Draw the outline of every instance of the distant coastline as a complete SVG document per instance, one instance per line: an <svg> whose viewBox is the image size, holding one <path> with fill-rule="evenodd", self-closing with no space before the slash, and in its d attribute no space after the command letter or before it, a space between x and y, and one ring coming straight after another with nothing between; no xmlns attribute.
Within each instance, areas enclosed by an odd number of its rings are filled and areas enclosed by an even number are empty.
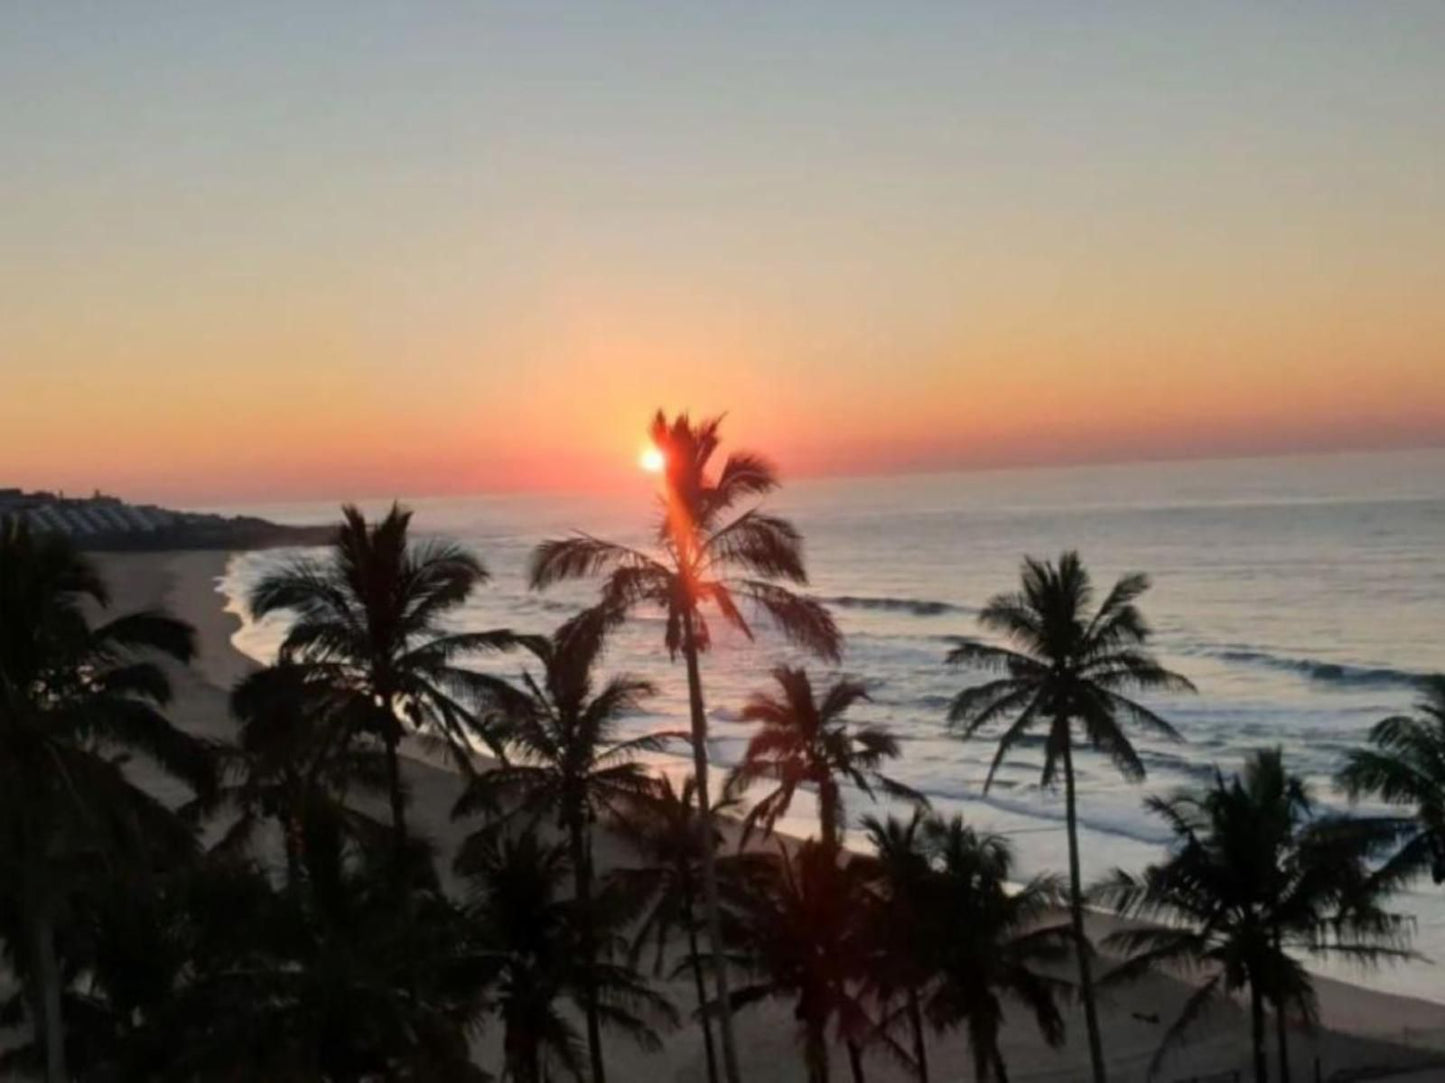
<svg viewBox="0 0 1445 1083"><path fill-rule="evenodd" d="M335 529L333 525L282 525L257 517L184 512L151 505L133 505L113 496L97 492L88 497L76 498L45 491L27 492L17 488L0 488L0 516L24 519L35 531L59 533L71 538L79 548L90 551L244 550L286 546L319 545L329 541Z"/></svg>

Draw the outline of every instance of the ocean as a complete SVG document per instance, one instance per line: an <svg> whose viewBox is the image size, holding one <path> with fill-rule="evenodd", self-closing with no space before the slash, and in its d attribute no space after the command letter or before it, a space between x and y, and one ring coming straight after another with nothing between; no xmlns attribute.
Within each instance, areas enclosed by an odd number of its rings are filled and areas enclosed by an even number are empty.
<svg viewBox="0 0 1445 1083"><path fill-rule="evenodd" d="M1154 583L1142 603L1162 659L1196 683L1199 694L1151 701L1186 737L1180 744L1136 735L1149 777L1140 785L1126 783L1103 758L1086 753L1077 758L1083 866L1087 878L1157 859L1168 833L1141 805L1145 796L1209 782L1215 768L1231 771L1252 748L1279 745L1325 809L1347 807L1330 782L1341 757L1379 718L1411 708L1416 677L1445 667L1445 451L1435 450L792 481L768 503L804 531L811 592L829 604L848 639L841 671L868 680L873 696L856 714L891 727L905 749L891 773L928 796L936 808L1012 839L1022 874L1066 868L1062 794L1039 788L1040 746L1027 744L1001 769L988 795L981 788L995 747L990 739L958 740L945 727L946 703L959 688L982 678L944 665L949 636L975 634L977 609L992 595L1016 585L1020 559L1078 549L1102 593L1122 572L1147 571ZM527 558L535 543L576 529L645 546L657 516L653 498L641 484L635 492L584 496L541 495L408 500L418 532L443 534L476 550L493 575L460 618L464 627L548 631L592 596L591 583L532 593L524 581ZM724 632L703 664L715 765L735 763L748 738L737 712L777 663L803 661L762 628L754 644ZM660 693L627 727L633 733L686 726L686 688L682 666L666 657L656 616L644 614L617 635L606 664L653 679ZM1396 902L1417 920L1416 947L1434 959L1445 960L1445 892L1424 881ZM1435 966L1412 962L1370 973L1347 968L1330 973L1386 990L1445 1000L1445 982ZM248 585L291 554L269 550L235 556L220 587L238 610ZM272 658L285 624L246 621L235 642L262 661ZM245 508L283 522L316 522L336 515L330 503ZM812 808L804 803L782 826L799 834L813 830ZM850 792L849 817L886 809ZM480 663L503 673L516 672L522 661L504 656ZM682 747L658 767L686 771ZM820 681L828 667L806 661Z"/></svg>

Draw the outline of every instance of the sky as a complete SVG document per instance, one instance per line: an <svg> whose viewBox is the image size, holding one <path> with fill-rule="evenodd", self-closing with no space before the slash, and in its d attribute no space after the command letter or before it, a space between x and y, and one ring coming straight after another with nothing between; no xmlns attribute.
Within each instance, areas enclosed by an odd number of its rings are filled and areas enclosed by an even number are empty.
<svg viewBox="0 0 1445 1083"><path fill-rule="evenodd" d="M632 469L653 409L728 414L727 432L795 476L1442 444L1445 431L1445 5L1434 3L600 3L21 3L0 7L0 483L186 502L337 498L611 486Z"/></svg>

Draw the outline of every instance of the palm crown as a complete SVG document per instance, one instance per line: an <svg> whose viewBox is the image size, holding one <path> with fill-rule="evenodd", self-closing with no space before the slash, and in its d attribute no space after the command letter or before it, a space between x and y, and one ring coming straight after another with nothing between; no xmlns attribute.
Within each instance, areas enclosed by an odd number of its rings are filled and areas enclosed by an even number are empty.
<svg viewBox="0 0 1445 1083"><path fill-rule="evenodd" d="M653 733L625 740L617 736L618 723L635 712L656 692L652 683L629 674L614 675L598 688L593 671L603 649L603 639L594 623L575 619L550 636L517 636L516 643L540 662L540 676L527 671L506 692L492 690L492 727L506 756L503 762L473 779L455 811L458 816L484 810L492 814L493 828L514 816L555 815L561 826L586 825L622 810L628 803L651 791L649 776L639 756L661 750L680 733Z"/></svg>
<svg viewBox="0 0 1445 1083"><path fill-rule="evenodd" d="M851 725L844 716L852 706L869 698L864 683L843 678L831 684L818 699L806 671L781 665L772 672L780 694L754 693L740 714L740 722L759 724L729 782L729 788L741 792L757 781L774 781L778 785L749 811L744 821L744 838L757 824L770 833L779 817L786 814L800 785L812 786L817 792L823 843L841 848L845 826L845 809L839 781L849 782L871 799L875 786L888 795L926 804L924 796L883 774L881 764L900 755L898 739L879 725Z"/></svg>
<svg viewBox="0 0 1445 1083"><path fill-rule="evenodd" d="M1293 953L1338 954L1366 962L1404 954L1406 925L1380 908L1380 884L1369 872L1379 837L1354 825L1315 817L1313 801L1303 782L1286 772L1278 749L1256 752L1240 774L1229 780L1217 772L1212 787L1145 802L1169 827L1175 838L1169 859L1137 876L1118 871L1098 889L1098 897L1131 916L1167 922L1163 925L1143 925L1114 933L1108 942L1132 957L1111 975L1111 980L1130 978L1156 966L1202 969L1210 975L1188 1000L1178 1019L1166 1032L1153 1064L1155 1069L1216 996L1249 987L1253 1005L1257 1074L1263 1066L1262 1003L1271 1000L1280 1016L1291 1008L1310 1020L1315 1016L1312 981Z"/></svg>
<svg viewBox="0 0 1445 1083"><path fill-rule="evenodd" d="M531 585L539 589L567 579L606 574L601 608L619 617L641 603L659 606L666 618L665 644L674 657L682 649L689 632L698 651L705 651L711 643L706 607L750 638L754 633L739 601L767 615L794 643L827 658L837 658L841 637L826 607L777 583L806 584L801 535L792 524L755 506L736 512L742 501L768 494L779 486L774 468L763 457L747 452L729 454L714 477L708 468L719 446L720 417L694 425L682 414L670 425L660 411L653 421L652 440L665 455L667 488L656 536L659 551L650 553L585 535L542 543L531 564Z"/></svg>
<svg viewBox="0 0 1445 1083"><path fill-rule="evenodd" d="M250 592L249 609L257 617L281 610L294 618L281 647L280 660L304 663L323 676L347 702L343 713L350 721L350 736L369 735L385 745L397 851L405 847L404 795L396 756L405 717L422 733L441 738L463 773L471 773L470 736L492 736L475 722L475 711L496 690L494 680L457 665L457 660L480 651L508 648L515 639L506 631L458 633L447 630L446 620L488 576L476 557L451 544L434 541L412 544L408 537L411 513L395 506L374 526L353 505L343 508L343 522L326 560L300 559L266 577Z"/></svg>
<svg viewBox="0 0 1445 1083"><path fill-rule="evenodd" d="M980 625L1006 639L1004 647L961 638L948 656L948 663L1001 672L1005 675L958 693L950 706L949 721L968 737L997 720L1012 719L1001 739L985 784L986 790L1006 755L1034 725L1045 721L1050 727L1044 753L1043 784L1053 783L1065 746L1072 743L1070 724L1080 722L1088 744L1109 756L1127 778L1140 779L1146 770L1119 723L1132 722L1169 739L1180 739L1172 725L1129 695L1141 691L1193 691L1190 681L1164 668L1144 649L1151 632L1135 602L1149 587L1148 577L1136 573L1121 578L1093 612L1091 578L1075 552L1065 552L1056 565L1029 558L1024 563L1021 590L994 596L979 614Z"/></svg>
<svg viewBox="0 0 1445 1083"><path fill-rule="evenodd" d="M1418 716L1391 716L1374 725L1369 735L1371 748L1351 750L1338 779L1352 798L1371 793L1391 805L1413 807L1413 815L1394 819L1385 825L1393 827L1403 844L1387 865L1388 874L1402 878L1427 869L1436 885L1445 883L1445 675L1436 675L1423 682L1424 699L1418 704Z"/></svg>

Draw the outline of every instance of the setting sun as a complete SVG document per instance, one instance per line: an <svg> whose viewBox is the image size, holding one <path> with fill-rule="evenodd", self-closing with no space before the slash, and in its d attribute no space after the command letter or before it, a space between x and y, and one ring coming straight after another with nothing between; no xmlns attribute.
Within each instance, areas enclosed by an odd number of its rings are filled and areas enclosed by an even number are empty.
<svg viewBox="0 0 1445 1083"><path fill-rule="evenodd" d="M639 454L639 465L645 471L651 473L660 473L665 465L665 457L662 451L655 447L648 447Z"/></svg>

